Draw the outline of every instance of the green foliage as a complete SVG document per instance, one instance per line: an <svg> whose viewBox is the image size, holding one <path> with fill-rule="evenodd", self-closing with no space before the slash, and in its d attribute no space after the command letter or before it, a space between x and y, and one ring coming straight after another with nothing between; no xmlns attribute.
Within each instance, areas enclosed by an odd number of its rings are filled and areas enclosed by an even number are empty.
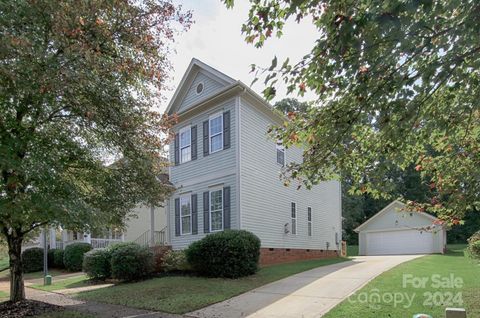
<svg viewBox="0 0 480 318"><path fill-rule="evenodd" d="M82 269L83 258L84 254L92 249L91 245L89 243L85 243L81 242L82 243L73 243L65 247L63 261L65 268L70 271L81 271Z"/></svg>
<svg viewBox="0 0 480 318"><path fill-rule="evenodd" d="M58 268L60 269L65 268L64 261L64 250L60 249L53 249L53 264L52 264L54 268Z"/></svg>
<svg viewBox="0 0 480 318"><path fill-rule="evenodd" d="M468 254L474 258L476 258L480 259L480 231L478 231L472 235L468 240Z"/></svg>
<svg viewBox="0 0 480 318"><path fill-rule="evenodd" d="M178 271L186 271L191 270L191 267L186 258L186 256L185 251L181 250L177 251L171 251L171 250L166 252L162 258L161 268L165 271L167 272Z"/></svg>
<svg viewBox="0 0 480 318"><path fill-rule="evenodd" d="M151 204L163 202L173 188L161 176L167 163L162 157L165 153L164 146L169 143L169 130L174 120L153 110L162 94L171 66L167 57L176 32L184 30L191 24L191 12L184 12L169 0L125 1L46 1L8 0L0 3L0 117L0 229L11 247L11 253L19 254L19 247L26 234L41 226L52 225L79 231L90 231L97 226L122 225L128 212L139 202ZM18 292L10 298L16 301L23 298L23 285L16 281ZM113 157L117 161L110 165Z"/></svg>
<svg viewBox="0 0 480 318"><path fill-rule="evenodd" d="M280 111L285 114L287 114L290 112L294 112L307 113L310 108L310 107L309 103L305 102L301 102L294 98L285 98L279 101L278 101L273 105L275 109L276 109Z"/></svg>
<svg viewBox="0 0 480 318"><path fill-rule="evenodd" d="M113 249L110 251L111 255L111 269L113 278L127 281L136 280L147 277L152 273L154 266L153 253L147 248L134 243L122 244L115 245Z"/></svg>
<svg viewBox="0 0 480 318"><path fill-rule="evenodd" d="M429 187L428 197L420 202L408 202L411 208L436 214L449 224L460 224L467 211L480 210L480 155L480 109L477 104L480 93L480 38L477 27L480 16L480 2L471 0L455 1L368 1L332 0L320 2L313 0L301 1L272 0L268 1L252 1L248 19L242 29L248 42L260 47L273 35L281 36L284 25L288 19L311 21L318 30L319 37L310 51L297 61L273 59L272 64L263 68L253 66L258 77L266 74L264 95L268 99L274 98L275 86L282 82L287 84L289 92L303 93L308 90L318 96L315 107L305 114L294 116L274 133L276 139L281 139L286 146L296 144L305 148L303 162L289 166L286 177L300 180L307 187L322 181L345 175L352 177L350 192L360 194L367 193L376 198L394 199L389 191L398 180L386 176L398 170L404 171L413 167L420 174L422 183ZM234 4L232 0L224 0L228 7Z"/></svg>
<svg viewBox="0 0 480 318"><path fill-rule="evenodd" d="M34 247L32 248L26 249L26 250L22 252L23 270L26 273L35 272L43 270L44 248Z"/></svg>
<svg viewBox="0 0 480 318"><path fill-rule="evenodd" d="M83 262L82 269L90 278L98 280L104 280L111 277L111 255L109 249L99 248L98 249L94 249L84 254L83 258Z"/></svg>
<svg viewBox="0 0 480 318"><path fill-rule="evenodd" d="M260 254L260 239L252 233L244 230L227 230L211 234L202 239L191 244L186 251L187 260L194 270L202 275L212 277L219 277L236 278L254 274L258 268L258 262Z"/></svg>

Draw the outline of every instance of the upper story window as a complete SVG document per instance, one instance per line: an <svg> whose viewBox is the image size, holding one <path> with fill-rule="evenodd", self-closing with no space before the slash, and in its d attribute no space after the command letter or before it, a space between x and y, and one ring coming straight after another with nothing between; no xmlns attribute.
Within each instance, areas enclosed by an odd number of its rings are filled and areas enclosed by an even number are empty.
<svg viewBox="0 0 480 318"><path fill-rule="evenodd" d="M281 143L280 141L277 141L276 148L276 157L277 163L283 166L285 165L285 148Z"/></svg>
<svg viewBox="0 0 480 318"><path fill-rule="evenodd" d="M223 189L218 190L210 191L210 232L223 230Z"/></svg>
<svg viewBox="0 0 480 318"><path fill-rule="evenodd" d="M297 217L296 208L296 204L295 202L291 202L291 233L295 235L297 234Z"/></svg>
<svg viewBox="0 0 480 318"><path fill-rule="evenodd" d="M313 208L309 207L307 209L307 213L308 229L308 236L312 236L312 209Z"/></svg>
<svg viewBox="0 0 480 318"><path fill-rule="evenodd" d="M191 160L191 128L192 127L188 126L183 128L180 131L180 163L182 163L187 162Z"/></svg>
<svg viewBox="0 0 480 318"><path fill-rule="evenodd" d="M221 113L220 113L212 115L209 119L209 123L210 153L213 153L219 151L223 149L223 114Z"/></svg>
<svg viewBox="0 0 480 318"><path fill-rule="evenodd" d="M203 92L204 88L204 84L201 82L199 83L198 83L196 87L196 91L197 95L199 95Z"/></svg>
<svg viewBox="0 0 480 318"><path fill-rule="evenodd" d="M180 197L180 218L181 216L180 225L180 232L182 235L187 234L191 234L191 225L192 221L191 210L191 199L190 195L186 195L188 196L184 196Z"/></svg>

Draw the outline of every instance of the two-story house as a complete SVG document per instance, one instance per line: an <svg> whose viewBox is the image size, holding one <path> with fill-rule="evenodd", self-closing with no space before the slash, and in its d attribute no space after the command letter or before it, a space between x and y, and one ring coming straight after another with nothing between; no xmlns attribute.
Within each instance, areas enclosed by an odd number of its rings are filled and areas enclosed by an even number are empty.
<svg viewBox="0 0 480 318"><path fill-rule="evenodd" d="M227 229L243 229L255 233L261 240L261 263L265 264L303 259L335 256L340 248L341 232L341 191L339 181L324 182L308 190L303 188L298 191L295 185L285 186L279 176L282 168L289 162L302 162L302 150L298 148L285 149L269 136L267 130L272 125L281 124L285 119L273 109L265 100L244 84L193 58L167 109L168 114L177 114L179 119L174 128L175 138L170 148L170 180L177 189L167 203L170 240L173 250L184 249L191 243L210 233Z"/></svg>

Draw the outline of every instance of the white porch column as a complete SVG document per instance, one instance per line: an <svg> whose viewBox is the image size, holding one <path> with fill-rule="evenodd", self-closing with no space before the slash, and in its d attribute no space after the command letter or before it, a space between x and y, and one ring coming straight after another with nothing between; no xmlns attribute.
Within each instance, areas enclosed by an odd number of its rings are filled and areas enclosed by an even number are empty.
<svg viewBox="0 0 480 318"><path fill-rule="evenodd" d="M42 247L42 249L45 244L44 239L44 234L45 230L42 226L40 233L39 240L39 247Z"/></svg>
<svg viewBox="0 0 480 318"><path fill-rule="evenodd" d="M49 231L49 235L50 247L52 249L56 248L56 229L55 227L51 227Z"/></svg>
<svg viewBox="0 0 480 318"><path fill-rule="evenodd" d="M150 246L154 246L155 244L155 209L154 205L151 205L150 210Z"/></svg>
<svg viewBox="0 0 480 318"><path fill-rule="evenodd" d="M89 233L83 233L84 237L84 241L88 243L91 243L91 234Z"/></svg>

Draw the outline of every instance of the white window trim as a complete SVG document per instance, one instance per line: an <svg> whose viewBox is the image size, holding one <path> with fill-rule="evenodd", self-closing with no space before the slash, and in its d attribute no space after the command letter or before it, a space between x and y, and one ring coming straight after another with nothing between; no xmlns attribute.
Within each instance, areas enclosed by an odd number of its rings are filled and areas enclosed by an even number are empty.
<svg viewBox="0 0 480 318"><path fill-rule="evenodd" d="M179 130L179 155L180 159L179 162L181 163L185 163L191 161L191 125L189 125ZM190 135L190 143L187 145L182 145L181 137L182 133L186 132L187 130ZM188 147L190 147L190 156L189 160L183 161L182 150L183 149Z"/></svg>
<svg viewBox="0 0 480 318"><path fill-rule="evenodd" d="M312 209L309 205L307 208L307 236L312 237L313 235L313 216ZM310 215L310 221L309 218L309 213ZM310 231L309 229L310 227Z"/></svg>
<svg viewBox="0 0 480 318"><path fill-rule="evenodd" d="M209 116L209 153L212 154L220 151L223 150L224 144L223 146L223 128L224 130L223 123L223 112L219 112ZM211 133L211 126L212 128L211 122L212 120L218 118L216 117L221 117L221 127L220 132L213 135ZM222 137L221 148L218 149L214 151L212 151L212 138L219 135L221 135Z"/></svg>
<svg viewBox="0 0 480 318"><path fill-rule="evenodd" d="M286 162L286 151L285 147L281 144L279 144L279 141L277 141L276 146L275 158L276 164L282 166L282 167L285 166ZM278 151L282 151L284 155L283 158L283 164L279 163L278 160Z"/></svg>
<svg viewBox="0 0 480 318"><path fill-rule="evenodd" d="M200 95L204 92L205 86L204 82L202 80L201 82L197 83L195 87L195 91L196 95ZM201 92L198 92L197 89L200 84L202 84L202 88Z"/></svg>
<svg viewBox="0 0 480 318"><path fill-rule="evenodd" d="M224 197L223 188L213 188L209 189L209 231L212 232L219 232L224 230ZM219 191L220 191L222 200L221 209L222 225L221 229L215 230L212 229L212 193Z"/></svg>
<svg viewBox="0 0 480 318"><path fill-rule="evenodd" d="M180 199L180 212L179 210L180 216L180 234L181 236L186 235L191 235L192 233L192 209L191 194L187 195L180 196L179 201ZM182 219L188 216L182 216L182 199L188 199L188 200L190 204L190 209L188 217L190 218L190 232L186 233L183 233L183 228L182 223L183 225Z"/></svg>
<svg viewBox="0 0 480 318"><path fill-rule="evenodd" d="M297 235L298 233L298 210L297 203L292 201L290 205L290 210L291 228L291 234L293 235ZM295 218L292 217L292 204L295 204ZM293 224L293 220L295 220L295 231L292 229L294 229Z"/></svg>

